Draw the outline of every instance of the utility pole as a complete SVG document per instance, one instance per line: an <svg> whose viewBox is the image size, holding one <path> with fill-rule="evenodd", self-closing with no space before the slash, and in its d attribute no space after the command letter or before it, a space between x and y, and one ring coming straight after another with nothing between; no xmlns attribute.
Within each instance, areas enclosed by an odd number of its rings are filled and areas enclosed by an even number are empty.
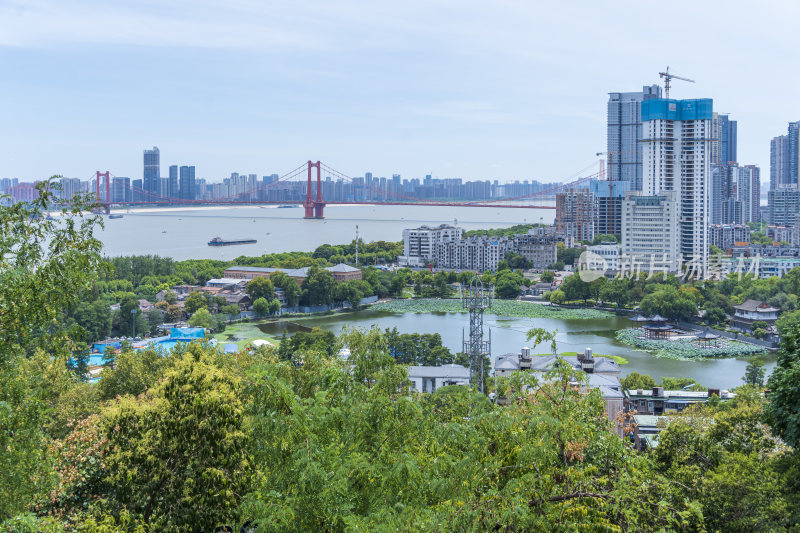
<svg viewBox="0 0 800 533"><path fill-rule="evenodd" d="M135 341L136 336L135 335L135 325L136 313L136 309L134 308L135 309L131 309L132 323L132 337Z"/></svg>
<svg viewBox="0 0 800 533"><path fill-rule="evenodd" d="M483 321L484 311L491 307L492 299L491 289L484 287L479 277L475 276L467 289L463 292L462 299L463 308L468 309L470 317L470 327L469 340L462 339L464 353L469 356L470 366L470 383L483 394L485 381L484 370L484 360L491 352L491 335L488 341L483 341Z"/></svg>

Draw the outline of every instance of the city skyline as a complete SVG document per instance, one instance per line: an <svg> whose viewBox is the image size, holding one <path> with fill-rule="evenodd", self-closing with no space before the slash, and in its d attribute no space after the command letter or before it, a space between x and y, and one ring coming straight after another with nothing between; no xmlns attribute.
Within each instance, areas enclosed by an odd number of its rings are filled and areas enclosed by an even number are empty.
<svg viewBox="0 0 800 533"><path fill-rule="evenodd" d="M234 172L281 173L308 159L321 160L353 176L369 170L381 175L475 179L562 181L596 161L595 153L605 150L608 93L636 91L660 81L657 74L669 64L676 73L696 79L697 84L673 83L672 98L713 98L717 109L739 122L739 161L769 169L769 142L799 117L791 107L800 73L786 67L799 40L791 25L800 13L800 6L784 3L728 3L723 11L714 5L679 3L669 9L635 3L636 9L614 12L588 2L566 6L502 5L427 3L363 7L355 3L262 6L245 0L224 8L209 2L154 4L85 2L72 5L43 0L34 4L13 0L0 7L0 58L7 67L0 76L0 91L14 104L0 111L5 127L1 135L0 176L32 181L57 173L86 180L97 168L133 178L141 175L141 149L159 145L164 164L194 164L199 178L216 181ZM685 39L674 38L674 27L683 23L690 7L693 20L709 22L710 28ZM699 49L725 50L722 60L710 61ZM770 98L763 97L768 78Z"/></svg>

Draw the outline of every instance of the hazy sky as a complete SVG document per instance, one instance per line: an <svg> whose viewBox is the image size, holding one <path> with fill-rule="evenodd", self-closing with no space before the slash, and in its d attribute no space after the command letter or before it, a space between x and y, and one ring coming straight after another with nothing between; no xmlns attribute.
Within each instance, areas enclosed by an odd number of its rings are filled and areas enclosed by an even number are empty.
<svg viewBox="0 0 800 533"><path fill-rule="evenodd" d="M370 171L382 175L457 177L479 179L562 181L596 161L595 152L605 150L607 92L640 90L642 85L659 82L658 72L669 65L674 73L697 80L696 85L675 81L671 95L676 98L713 97L715 109L739 121L739 161L762 166L762 180L769 181L769 139L785 132L788 120L800 120L800 70L798 66L800 1L669 2L525 1L338 1L174 0L170 2L114 0L0 0L0 176L32 180L58 173L84 179L100 168L118 176L142 177L142 149L158 145L161 151L162 176L170 164L196 164L197 176L217 181L234 171L261 175L289 171L307 159L320 160L352 177Z"/></svg>

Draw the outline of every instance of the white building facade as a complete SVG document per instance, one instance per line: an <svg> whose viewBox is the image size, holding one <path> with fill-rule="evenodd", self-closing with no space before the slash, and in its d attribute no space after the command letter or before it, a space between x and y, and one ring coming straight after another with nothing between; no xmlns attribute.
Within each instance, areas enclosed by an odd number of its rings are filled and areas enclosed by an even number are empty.
<svg viewBox="0 0 800 533"><path fill-rule="evenodd" d="M680 242L679 225L676 221L679 217L677 194L675 191L667 191L654 195L645 195L636 191L627 194L622 206L622 233L621 254L619 265L619 272L639 271L644 272L678 272L680 268Z"/></svg>
<svg viewBox="0 0 800 533"><path fill-rule="evenodd" d="M652 99L642 102L644 158L644 191L646 196L652 196L667 192L675 192L678 208L678 220L670 220L679 236L679 251L684 262L690 262L704 276L708 265L709 240L708 235L710 179L710 166L713 136L712 131L713 100L709 99L677 100ZM671 246L671 242L664 242L665 246Z"/></svg>
<svg viewBox="0 0 800 533"><path fill-rule="evenodd" d="M436 261L436 245L443 243L452 243L461 241L463 232L462 228L445 224L436 227L424 226L413 229L404 229L403 234L403 255L398 257L398 265L403 266L424 266L428 263Z"/></svg>

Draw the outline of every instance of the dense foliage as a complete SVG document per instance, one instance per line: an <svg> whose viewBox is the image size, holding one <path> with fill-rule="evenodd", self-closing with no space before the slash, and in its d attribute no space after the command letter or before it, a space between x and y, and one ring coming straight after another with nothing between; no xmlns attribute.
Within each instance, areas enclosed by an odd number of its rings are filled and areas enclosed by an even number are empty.
<svg viewBox="0 0 800 533"><path fill-rule="evenodd" d="M21 531L453 531L796 531L800 523L798 442L797 374L800 332L800 314L785 315L779 324L784 340L767 401L756 388L742 387L733 402L714 401L669 418L654 451L643 453L632 449L630 416L609 421L600 391L574 385L587 377L560 363L544 376L522 372L494 380L496 402L465 387L442 387L429 395L412 392L403 361L439 363L449 358L436 335L404 336L392 330L345 330L340 337L316 330L296 334L276 348L264 347L228 355L198 340L164 355L151 350L133 352L127 343L95 384L85 383L68 359L85 349L78 329L63 328L70 311L88 294L101 298L93 279L104 275L92 229L98 221L78 208L56 224L30 212L34 207L0 207L0 455L0 530ZM531 330L538 343L554 339L553 332ZM220 303L206 300L195 313L204 316ZM139 278L127 280L137 289L149 274L130 268ZM388 288L377 272L369 286ZM345 347L350 353L346 361L336 355ZM528 304L527 310L552 308ZM526 302L500 302L513 307Z"/></svg>

